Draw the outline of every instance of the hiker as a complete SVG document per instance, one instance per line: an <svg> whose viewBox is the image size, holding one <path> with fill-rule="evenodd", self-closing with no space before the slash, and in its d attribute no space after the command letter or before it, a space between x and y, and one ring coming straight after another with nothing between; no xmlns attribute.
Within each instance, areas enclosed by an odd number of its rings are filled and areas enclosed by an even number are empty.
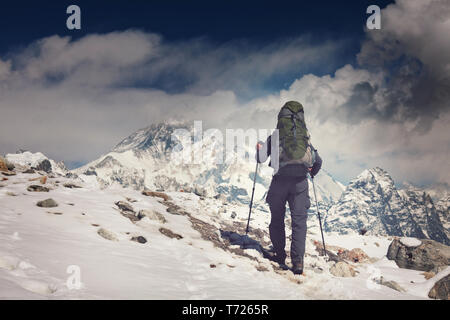
<svg viewBox="0 0 450 320"><path fill-rule="evenodd" d="M258 142L257 147L257 163L264 163L270 155L271 159L269 164L275 171L266 199L271 211L271 220L269 229L270 236L273 247L274 260L283 268L287 269L285 262L286 256L285 247L286 241L284 217L285 219L286 202L288 202L291 211L292 229L291 260L294 274L303 274L303 259L305 251L305 246L307 226L307 211L311 205L309 195L307 173L313 178L319 171L322 165L322 160L310 142L310 138L305 124L303 107L299 102L289 101L283 106L278 115L277 129L267 138L266 143Z"/></svg>

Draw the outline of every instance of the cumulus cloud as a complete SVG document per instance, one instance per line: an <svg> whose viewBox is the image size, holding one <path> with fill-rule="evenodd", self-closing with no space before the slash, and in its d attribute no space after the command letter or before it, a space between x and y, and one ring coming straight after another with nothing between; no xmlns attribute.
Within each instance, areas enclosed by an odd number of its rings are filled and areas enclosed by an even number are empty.
<svg viewBox="0 0 450 320"><path fill-rule="evenodd" d="M448 132L450 91L450 2L437 0L399 0L382 11L382 30L368 30L359 54L357 66L345 65L329 75L319 76L308 74L299 77L286 90L244 101L238 96L248 91L254 92L266 81L281 74L291 73L302 74L304 69L330 61L341 44L328 42L311 47L304 38L284 40L265 46L257 46L241 41L217 45L201 38L182 42L167 42L158 35L132 30L101 35L90 35L76 41L69 38L55 36L36 41L23 51L12 54L0 61L0 153L12 152L19 147L42 151L57 159L86 162L106 152L125 136L149 124L173 118L183 120L204 120L204 128L275 128L278 110L287 100L298 100L304 104L306 120L315 146L324 158L325 169L346 182L368 167L380 166L389 171L397 182L408 181L420 184L434 182L450 182L450 136Z"/></svg>
<svg viewBox="0 0 450 320"><path fill-rule="evenodd" d="M0 61L0 153L13 152L19 148L28 148L45 152L56 159L84 162L92 159L107 151L125 136L139 128L170 118L187 119L203 119L211 126L219 126L231 112L239 107L235 93L249 90L275 75L293 70L300 72L305 65L324 64L321 60L331 56L339 45L328 43L312 46L304 39L294 39L259 46L239 41L216 45L203 38L179 42L168 42L157 35L136 30L100 34L93 34L74 41L69 37L52 36L36 41L23 50L9 54Z"/></svg>
<svg viewBox="0 0 450 320"><path fill-rule="evenodd" d="M378 94L383 97L383 103L374 115L386 121L417 121L416 129L425 132L431 129L433 122L450 109L450 37L450 3L445 0L397 0L396 4L390 5L382 11L382 29L376 32L368 31L366 39L358 56L358 60L361 65L376 69L381 70L387 75L383 86L379 88L371 88L372 93L381 90Z"/></svg>

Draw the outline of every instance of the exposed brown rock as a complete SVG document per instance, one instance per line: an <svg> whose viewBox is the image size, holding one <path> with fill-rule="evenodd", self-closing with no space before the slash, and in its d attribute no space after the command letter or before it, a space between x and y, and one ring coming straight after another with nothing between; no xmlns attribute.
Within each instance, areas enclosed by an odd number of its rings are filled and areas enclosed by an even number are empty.
<svg viewBox="0 0 450 320"><path fill-rule="evenodd" d="M56 201L50 198L45 200L37 202L37 206L42 207L47 207L45 208L53 207L57 207L58 205Z"/></svg>
<svg viewBox="0 0 450 320"><path fill-rule="evenodd" d="M173 232L169 229L161 227L159 230L162 234L170 238L176 238L178 240L182 239L183 237L180 235Z"/></svg>
<svg viewBox="0 0 450 320"><path fill-rule="evenodd" d="M9 171L8 167L6 163L6 160L2 157L0 155L0 171L5 171L3 172Z"/></svg>
<svg viewBox="0 0 450 320"><path fill-rule="evenodd" d="M136 213L135 212L132 206L129 204L123 201L117 201L115 203L118 208L123 211L128 211L134 213Z"/></svg>
<svg viewBox="0 0 450 320"><path fill-rule="evenodd" d="M113 241L118 241L118 240L115 234L110 231L103 228L99 228L97 232L100 236L108 240Z"/></svg>
<svg viewBox="0 0 450 320"><path fill-rule="evenodd" d="M140 210L138 214L138 218L142 219L143 217L147 217L152 220L158 221L162 223L166 223L167 221L165 217L160 213L153 210L143 209L144 210Z"/></svg>
<svg viewBox="0 0 450 320"><path fill-rule="evenodd" d="M424 275L425 279L428 280L435 276L435 273L431 271L429 272L424 272L420 274Z"/></svg>
<svg viewBox="0 0 450 320"><path fill-rule="evenodd" d="M387 257L390 260L394 260L399 267L408 269L412 269L422 271L431 271L437 268L450 265L450 247L436 241L423 239L421 241L421 245L412 247L404 244L398 239L394 239L391 243L388 250Z"/></svg>
<svg viewBox="0 0 450 320"><path fill-rule="evenodd" d="M64 187L73 189L74 188L82 188L82 187L72 183L64 183L63 185Z"/></svg>
<svg viewBox="0 0 450 320"><path fill-rule="evenodd" d="M331 267L330 269L330 273L338 277L355 277L357 273L353 267L347 263L340 261L342 262L338 262Z"/></svg>
<svg viewBox="0 0 450 320"><path fill-rule="evenodd" d="M450 274L436 282L432 289L430 291L428 295L430 298L435 299L446 300L450 300Z"/></svg>
<svg viewBox="0 0 450 320"><path fill-rule="evenodd" d="M16 175L16 173L12 171L6 170L8 171L2 171L1 173L6 176L12 176Z"/></svg>
<svg viewBox="0 0 450 320"><path fill-rule="evenodd" d="M31 192L48 192L51 190L48 188L43 186L37 185L31 185L27 187L27 190Z"/></svg>
<svg viewBox="0 0 450 320"><path fill-rule="evenodd" d="M166 194L162 192L157 192L145 190L141 192L143 193L141 194L148 196L155 197L159 197L163 199L165 201L171 200L171 198Z"/></svg>

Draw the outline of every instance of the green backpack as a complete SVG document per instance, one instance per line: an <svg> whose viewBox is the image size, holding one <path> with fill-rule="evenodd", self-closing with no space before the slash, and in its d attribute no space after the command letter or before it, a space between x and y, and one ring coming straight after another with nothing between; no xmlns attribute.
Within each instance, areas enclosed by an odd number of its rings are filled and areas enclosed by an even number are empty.
<svg viewBox="0 0 450 320"><path fill-rule="evenodd" d="M303 106L299 102L293 101L288 101L281 109L278 115L278 119L277 128L279 131L280 160L280 166L288 164L302 164L311 168L315 160L315 151L310 142L310 136L305 123Z"/></svg>

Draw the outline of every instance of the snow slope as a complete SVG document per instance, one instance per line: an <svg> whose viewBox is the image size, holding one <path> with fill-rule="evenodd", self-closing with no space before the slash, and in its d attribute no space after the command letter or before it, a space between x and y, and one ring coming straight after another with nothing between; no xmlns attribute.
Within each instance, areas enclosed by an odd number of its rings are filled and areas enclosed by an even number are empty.
<svg viewBox="0 0 450 320"><path fill-rule="evenodd" d="M76 180L61 176L49 177L45 186L52 189L48 192L27 192L31 178L41 177L39 173L31 174L19 173L1 182L0 191L0 298L17 299L263 299L426 299L428 290L438 278L437 276L427 281L419 271L400 269L385 257L389 240L384 237L326 234L327 243L349 248L360 247L375 259L372 263L355 265L360 274L353 278L337 278L328 273L331 263L318 256L312 243L308 241L305 262L305 276L291 276L275 272L272 264L253 249L243 250L244 255L223 250L204 238L194 226L192 217L210 226L225 228L247 221L248 207L239 203L232 203L212 198L204 198L189 192L168 192L172 202L180 207L178 211L187 211L189 215L169 213L164 201L156 197L148 197L131 188L113 187L102 190L93 176L81 175ZM125 201L136 210L146 209L160 214L168 221L164 223L146 217L134 223L117 210L116 201ZM267 240L268 213L257 208L254 212L250 227L263 233L263 239ZM396 280L407 292L399 292L371 281L381 274L389 280ZM67 283L73 274L67 272L70 265L80 269L81 289L69 289ZM59 205L53 208L36 207L36 202L47 198L53 198ZM308 240L319 240L321 235L314 228L315 221L311 220L308 232ZM179 240L165 236L159 231L162 226L183 237ZM97 234L100 227L108 231L116 240L108 240ZM129 240L135 236L144 236L148 242L142 244ZM69 182L82 188L67 188L62 185Z"/></svg>

